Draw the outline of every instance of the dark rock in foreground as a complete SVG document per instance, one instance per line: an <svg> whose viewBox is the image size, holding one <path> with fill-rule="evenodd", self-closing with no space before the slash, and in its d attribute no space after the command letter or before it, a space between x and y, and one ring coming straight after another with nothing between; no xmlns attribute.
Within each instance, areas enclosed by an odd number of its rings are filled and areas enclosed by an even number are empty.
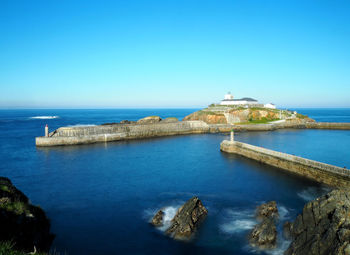
<svg viewBox="0 0 350 255"><path fill-rule="evenodd" d="M188 240L192 237L202 219L204 219L208 212L206 208L205 208L200 200L196 197L192 197L183 205L179 208L176 214L172 220L170 226L165 233L175 239L180 240ZM164 212L161 210L159 210L152 219L151 224L157 227L163 226L163 222Z"/></svg>
<svg viewBox="0 0 350 255"><path fill-rule="evenodd" d="M206 216L208 212L201 202L198 197L193 197L184 204L184 205L180 207L175 216L172 220L171 226L166 230L166 234L167 234L178 240L190 239L192 235L196 230L197 227L201 221Z"/></svg>
<svg viewBox="0 0 350 255"><path fill-rule="evenodd" d="M161 210L159 210L154 216L151 221L151 224L157 227L163 226L163 222L164 212Z"/></svg>
<svg viewBox="0 0 350 255"><path fill-rule="evenodd" d="M291 238L291 227L292 223L288 221L284 223L283 228L283 236L288 240L292 239Z"/></svg>
<svg viewBox="0 0 350 255"><path fill-rule="evenodd" d="M249 236L249 241L252 246L256 246L260 248L261 249L271 249L276 247L277 235L277 231L276 226L274 220L270 219L265 219L260 223L256 225L252 231Z"/></svg>
<svg viewBox="0 0 350 255"><path fill-rule="evenodd" d="M257 220L262 221L256 225L249 235L249 241L252 246L260 247L258 248L262 249L271 249L276 247L277 235L277 231L275 222L278 218L278 211L277 206L275 201L271 201L258 207L256 214Z"/></svg>
<svg viewBox="0 0 350 255"><path fill-rule="evenodd" d="M50 232L50 223L42 209L29 203L27 197L13 185L9 179L4 177L0 177L0 241L10 241L15 245L14 248L29 252L34 250L43 251L48 251L53 240L53 236Z"/></svg>
<svg viewBox="0 0 350 255"><path fill-rule="evenodd" d="M279 216L277 205L275 201L270 201L270 202L263 204L257 207L256 216L258 220L263 220L266 218L270 218L277 219Z"/></svg>
<svg viewBox="0 0 350 255"><path fill-rule="evenodd" d="M334 190L329 193L315 200L310 202L305 205L303 211L291 225L290 228L290 233L292 237L292 243L284 255L308 255L306 254L329 255L334 254L341 255L350 254L350 191L338 190Z"/></svg>

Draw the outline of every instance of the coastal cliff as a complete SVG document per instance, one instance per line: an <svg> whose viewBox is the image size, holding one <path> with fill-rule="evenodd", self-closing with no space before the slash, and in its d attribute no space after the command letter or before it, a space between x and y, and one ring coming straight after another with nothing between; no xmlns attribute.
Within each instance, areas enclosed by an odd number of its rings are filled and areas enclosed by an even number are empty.
<svg viewBox="0 0 350 255"><path fill-rule="evenodd" d="M292 121L293 123L297 123L314 122L314 120L307 117L307 116L296 113L291 111L274 109L264 108L244 108L242 107L236 108L225 106L209 106L209 107L193 113L187 116L183 119L184 121L197 120L203 121L208 124L262 124L280 120Z"/></svg>
<svg viewBox="0 0 350 255"><path fill-rule="evenodd" d="M306 204L301 214L300 213L294 222L286 224L287 231L292 240L288 250L283 254L288 255L306 255L310 254L321 255L327 255L332 254L343 255L350 254L350 194L349 190L334 190L329 193Z"/></svg>
<svg viewBox="0 0 350 255"><path fill-rule="evenodd" d="M1 241L0 249L7 250L7 248L13 249L25 252L31 252L35 251L48 252L54 237L50 232L50 223L44 212L40 207L30 204L29 199L19 190L14 186L8 178L0 177L0 243Z"/></svg>

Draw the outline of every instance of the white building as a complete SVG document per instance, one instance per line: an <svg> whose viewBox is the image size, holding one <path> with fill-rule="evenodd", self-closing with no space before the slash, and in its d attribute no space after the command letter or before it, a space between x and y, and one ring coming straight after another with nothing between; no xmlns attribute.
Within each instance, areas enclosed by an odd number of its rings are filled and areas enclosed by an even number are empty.
<svg viewBox="0 0 350 255"><path fill-rule="evenodd" d="M257 100L250 98L245 97L245 98L238 99L234 99L233 94L232 96L230 92L227 93L224 98L221 102L220 105L230 105L243 106L247 105L247 106L251 105L255 105L259 104Z"/></svg>
<svg viewBox="0 0 350 255"><path fill-rule="evenodd" d="M265 108L274 109L276 109L276 105L271 103L268 103L264 105Z"/></svg>

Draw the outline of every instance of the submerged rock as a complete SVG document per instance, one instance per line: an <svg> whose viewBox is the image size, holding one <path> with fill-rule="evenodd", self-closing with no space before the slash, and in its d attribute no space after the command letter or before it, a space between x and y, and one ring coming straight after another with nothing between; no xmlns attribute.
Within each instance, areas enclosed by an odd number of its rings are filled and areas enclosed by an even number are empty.
<svg viewBox="0 0 350 255"><path fill-rule="evenodd" d="M14 244L14 248L29 252L35 250L48 252L54 237L50 232L50 223L43 210L39 207L30 204L28 198L12 184L8 178L0 177L0 241L9 241Z"/></svg>
<svg viewBox="0 0 350 255"><path fill-rule="evenodd" d="M175 216L171 221L171 225L166 231L166 233L175 239L180 240L186 239L190 239L192 235L195 231L202 219L206 216L208 212L201 202L198 197L193 197L184 204L184 205L179 208Z"/></svg>
<svg viewBox="0 0 350 255"><path fill-rule="evenodd" d="M143 118L137 121L138 124L150 124L159 123L162 119L158 116L150 116Z"/></svg>
<svg viewBox="0 0 350 255"><path fill-rule="evenodd" d="M271 201L261 205L257 207L256 216L257 220L261 222L255 226L249 235L249 241L252 246L256 246L262 249L271 249L276 247L277 235L277 231L275 222L278 218L278 212L277 205L275 201Z"/></svg>
<svg viewBox="0 0 350 255"><path fill-rule="evenodd" d="M151 221L151 224L157 227L163 226L164 221L163 223L164 214L166 214L161 210L159 210L154 216Z"/></svg>
<svg viewBox="0 0 350 255"><path fill-rule="evenodd" d="M292 242L284 255L305 255L310 254L325 255L334 254L341 255L350 254L350 191L346 190L334 190L329 193L308 203L304 206L303 211L291 225L290 228Z"/></svg>

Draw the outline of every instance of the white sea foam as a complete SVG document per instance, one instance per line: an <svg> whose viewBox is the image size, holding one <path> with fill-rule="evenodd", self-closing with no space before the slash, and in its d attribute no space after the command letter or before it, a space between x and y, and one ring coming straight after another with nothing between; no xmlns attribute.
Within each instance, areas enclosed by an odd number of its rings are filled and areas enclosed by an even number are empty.
<svg viewBox="0 0 350 255"><path fill-rule="evenodd" d="M256 223L254 220L244 219L240 220L234 220L230 222L222 224L220 227L220 230L225 233L230 234L238 233L244 231L252 229Z"/></svg>
<svg viewBox="0 0 350 255"><path fill-rule="evenodd" d="M161 209L164 213L163 220L163 226L157 228L160 230L163 231L167 230L170 226L171 225L171 221L175 216L177 211L180 207L180 203L179 205L174 205L162 207ZM150 222L159 209L146 209L144 213L145 218Z"/></svg>
<svg viewBox="0 0 350 255"><path fill-rule="evenodd" d="M234 234L238 233L252 229L257 222L254 218L254 213L253 211L243 210L231 210L231 209L226 211L225 222L219 226L220 229L223 233L228 234Z"/></svg>
<svg viewBox="0 0 350 255"><path fill-rule="evenodd" d="M60 117L58 116L32 116L34 117L30 117L30 119L56 119Z"/></svg>
<svg viewBox="0 0 350 255"><path fill-rule="evenodd" d="M288 209L284 206L278 206L279 218L280 221L284 221L289 217L289 213Z"/></svg>
<svg viewBox="0 0 350 255"><path fill-rule="evenodd" d="M310 187L297 193L298 196L304 200L308 202L315 199L316 198L330 191L329 190L329 189L325 187L318 188L316 187Z"/></svg>
<svg viewBox="0 0 350 255"><path fill-rule="evenodd" d="M167 230L170 226L171 224L171 220L174 218L179 207L180 206L176 207L172 206L167 206L162 209L164 213L163 220L163 226L159 227L160 230L163 231Z"/></svg>

